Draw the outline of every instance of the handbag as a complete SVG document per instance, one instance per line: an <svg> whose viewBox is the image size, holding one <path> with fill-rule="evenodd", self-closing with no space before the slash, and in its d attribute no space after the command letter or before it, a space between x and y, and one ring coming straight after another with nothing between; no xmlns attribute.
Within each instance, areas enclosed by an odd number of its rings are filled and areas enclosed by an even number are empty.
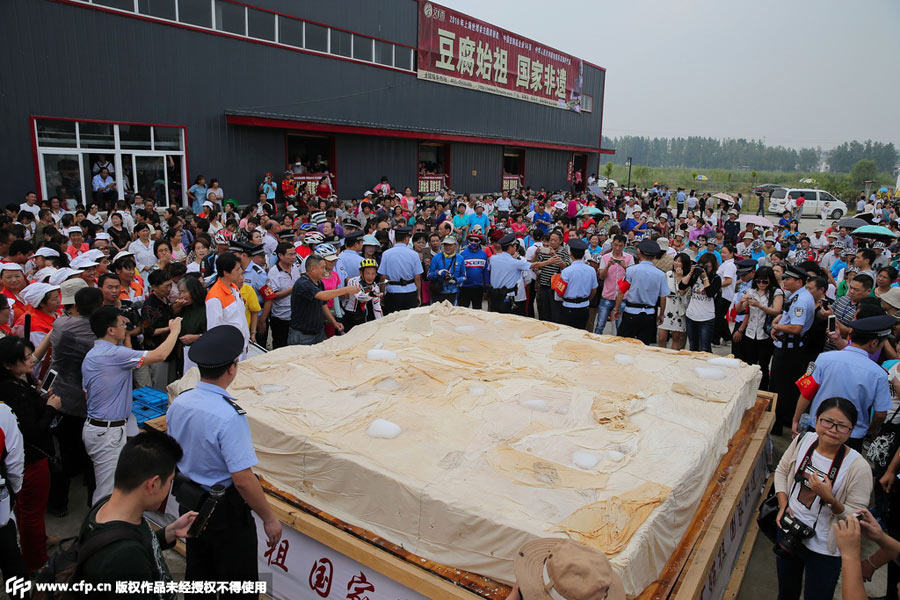
<svg viewBox="0 0 900 600"><path fill-rule="evenodd" d="M776 543L778 527L776 523L777 515L779 511L779 506L775 489L773 484L767 496L760 505L759 511L757 517L757 524L760 531L772 542ZM802 432L797 441L798 448L806 432Z"/></svg>
<svg viewBox="0 0 900 600"><path fill-rule="evenodd" d="M872 440L866 452L866 457L876 470L884 471L887 467L900 445L900 424L892 423L900 411L900 404L898 407L882 426L880 434Z"/></svg>

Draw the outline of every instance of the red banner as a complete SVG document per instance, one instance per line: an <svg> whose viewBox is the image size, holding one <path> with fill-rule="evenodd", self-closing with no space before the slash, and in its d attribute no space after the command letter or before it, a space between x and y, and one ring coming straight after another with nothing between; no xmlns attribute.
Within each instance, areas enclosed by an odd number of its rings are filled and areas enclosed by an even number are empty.
<svg viewBox="0 0 900 600"><path fill-rule="evenodd" d="M505 30L426 0L419 0L418 33L418 78L529 101L580 112L583 75L583 64L581 60Z"/></svg>

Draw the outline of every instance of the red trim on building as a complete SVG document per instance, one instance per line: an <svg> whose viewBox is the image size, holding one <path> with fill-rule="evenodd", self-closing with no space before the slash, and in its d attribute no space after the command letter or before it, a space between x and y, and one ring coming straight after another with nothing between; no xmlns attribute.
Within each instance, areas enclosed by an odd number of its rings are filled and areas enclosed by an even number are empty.
<svg viewBox="0 0 900 600"><path fill-rule="evenodd" d="M592 153L603 153L601 149L595 148L504 139L473 136L444 134L407 130L390 129L374 127L340 125L285 119L236 115L226 115L226 123L233 125L239 125L341 133L417 139L422 140L433 140L491 144L495 145L518 146L524 148L541 148Z"/></svg>
<svg viewBox="0 0 900 600"><path fill-rule="evenodd" d="M40 180L40 175L39 156L37 146L36 122L34 118L30 116L29 121L31 132L33 160L36 186L34 190L38 197L38 202L43 203L42 188Z"/></svg>
<svg viewBox="0 0 900 600"><path fill-rule="evenodd" d="M415 76L416 72L374 62L360 60L333 54L300 48L293 46L230 33L216 30L144 15L140 14L82 2L74 0L50 0L58 3L90 9L117 15L188 30L267 46L326 58L340 60L356 64L374 67ZM393 42L389 43L410 48L409 46ZM370 38L361 34L357 35ZM336 29L336 27L326 26Z"/></svg>

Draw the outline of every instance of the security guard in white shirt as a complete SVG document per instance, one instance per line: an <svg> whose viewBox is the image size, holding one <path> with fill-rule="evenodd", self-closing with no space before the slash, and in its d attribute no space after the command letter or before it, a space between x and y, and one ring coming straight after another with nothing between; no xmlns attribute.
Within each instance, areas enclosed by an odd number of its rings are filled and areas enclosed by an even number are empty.
<svg viewBox="0 0 900 600"><path fill-rule="evenodd" d="M571 265L561 271L561 278L566 284L566 288L562 298L562 317L563 323L577 329L584 329L586 325L590 302L598 287L597 274L596 269L582 261L589 245L581 239L571 239L568 244L573 261Z"/></svg>

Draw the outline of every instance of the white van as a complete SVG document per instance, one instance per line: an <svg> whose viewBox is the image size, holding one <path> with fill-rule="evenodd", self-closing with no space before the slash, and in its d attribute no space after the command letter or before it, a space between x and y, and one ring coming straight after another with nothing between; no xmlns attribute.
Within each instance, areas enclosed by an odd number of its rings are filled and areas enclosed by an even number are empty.
<svg viewBox="0 0 900 600"><path fill-rule="evenodd" d="M813 189L787 188L779 188L772 191L769 201L768 212L780 215L784 214L787 198L796 199L802 194L805 200L803 205L802 216L821 217L825 202L829 203L827 218L831 220L837 220L847 214L847 207L845 203L837 199L826 191Z"/></svg>

